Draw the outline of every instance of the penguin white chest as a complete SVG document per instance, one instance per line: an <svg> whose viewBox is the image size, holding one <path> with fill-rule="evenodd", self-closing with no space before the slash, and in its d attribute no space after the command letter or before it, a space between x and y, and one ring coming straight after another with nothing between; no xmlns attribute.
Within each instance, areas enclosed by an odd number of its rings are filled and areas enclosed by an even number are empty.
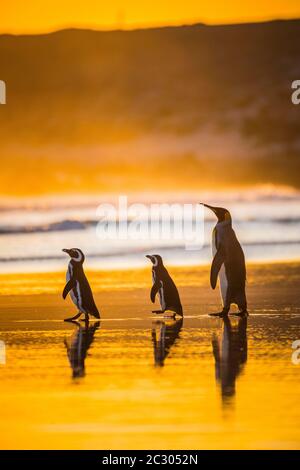
<svg viewBox="0 0 300 470"><path fill-rule="evenodd" d="M161 281L161 286L159 290L159 294L160 302L162 310L165 310L166 308L166 304L165 300L163 284L161 280L160 283Z"/></svg>
<svg viewBox="0 0 300 470"><path fill-rule="evenodd" d="M228 283L224 264L223 264L219 272L219 284L221 297L223 305L224 307L226 303L227 290L228 288ZM213 230L212 241L212 249L213 255L214 257L217 251L217 237L221 237L221 232L222 228L217 227Z"/></svg>
<svg viewBox="0 0 300 470"><path fill-rule="evenodd" d="M75 287L70 291L70 295L73 302L75 304L79 311L84 312L82 304L82 296L80 286L80 284L78 280L76 280L75 285ZM69 264L69 265L66 276L66 281L68 282L73 276L73 268L71 264Z"/></svg>
<svg viewBox="0 0 300 470"><path fill-rule="evenodd" d="M162 310L165 310L166 306L165 298L164 293L163 282L161 281L159 281L161 286L158 291L158 292L160 303ZM157 276L154 270L152 272L152 276L153 284L155 284L157 277Z"/></svg>

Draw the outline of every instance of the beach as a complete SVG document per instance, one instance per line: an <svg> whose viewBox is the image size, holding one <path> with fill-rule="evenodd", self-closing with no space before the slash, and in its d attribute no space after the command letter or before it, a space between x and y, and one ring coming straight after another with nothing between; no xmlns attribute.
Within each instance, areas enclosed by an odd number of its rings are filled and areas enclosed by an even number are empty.
<svg viewBox="0 0 300 470"><path fill-rule="evenodd" d="M300 338L300 302L299 298L300 262L248 264L247 292L250 316L246 322L233 317L227 322L207 315L220 310L219 292L209 289L209 266L171 267L169 271L178 286L184 310L183 322L163 319L151 313L153 306L150 301L151 269L87 271L101 315L101 323L91 322L88 328L83 322L76 324L66 323L62 320L76 313L70 299L63 300L61 294L65 281L65 272L1 274L0 319L0 340L5 343L6 360L0 365L1 383L1 413L0 420L2 449L248 449L300 449L299 365L292 363L292 343Z"/></svg>

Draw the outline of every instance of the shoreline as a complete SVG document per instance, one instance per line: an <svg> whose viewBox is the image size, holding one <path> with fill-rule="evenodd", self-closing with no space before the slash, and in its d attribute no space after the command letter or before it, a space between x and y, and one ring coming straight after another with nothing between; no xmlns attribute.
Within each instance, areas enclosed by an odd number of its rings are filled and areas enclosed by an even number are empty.
<svg viewBox="0 0 300 470"><path fill-rule="evenodd" d="M2 325L14 321L22 322L29 321L43 322L47 320L52 321L62 321L76 313L75 307L68 297L63 301L62 293L65 283L65 272L56 273L12 275L0 275L1 286L0 303L0 321ZM119 271L86 271L93 291L96 304L100 310L101 318L114 320L118 319L127 320L137 318L151 319L154 305L150 302L151 276L151 267L146 269ZM247 292L248 306L251 320L251 314L300 314L300 305L298 292L300 283L300 262L292 263L256 264L249 264L247 272ZM221 304L219 289L211 290L209 278L210 266L198 266L197 268L191 267L168 268L170 273L178 288L184 311L185 318L195 318L220 310ZM236 310L233 305L232 311Z"/></svg>
<svg viewBox="0 0 300 470"><path fill-rule="evenodd" d="M54 294L60 291L61 286L65 281L65 270L59 271L18 273L0 273L0 280L1 286L0 297L13 294L18 295L26 295L26 288L29 295L48 294ZM104 290L129 289L140 287L147 287L151 281L151 266L142 268L110 269L86 269L85 271L93 286L95 292ZM178 286L202 286L209 285L209 280L210 264L198 265L175 266L171 265L166 266L168 270L174 277ZM292 270L293 274L298 275L300 281L300 260L292 261L254 262L247 262L247 284L254 285L256 275L262 275L264 271L269 275L269 281L273 282L278 276L278 270L282 272L282 269ZM290 280L285 278L285 283Z"/></svg>

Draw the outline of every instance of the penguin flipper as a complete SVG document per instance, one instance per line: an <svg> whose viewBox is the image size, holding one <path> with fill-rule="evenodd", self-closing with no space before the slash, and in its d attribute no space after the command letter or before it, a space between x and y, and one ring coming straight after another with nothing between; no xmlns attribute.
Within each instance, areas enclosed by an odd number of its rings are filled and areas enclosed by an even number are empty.
<svg viewBox="0 0 300 470"><path fill-rule="evenodd" d="M152 303L156 302L155 301L155 298L158 291L160 287L160 284L157 282L155 282L152 287L151 289L150 296Z"/></svg>
<svg viewBox="0 0 300 470"><path fill-rule="evenodd" d="M212 263L210 275L210 282L212 289L215 289L217 281L218 274L225 259L223 249L219 248L215 255L213 260Z"/></svg>
<svg viewBox="0 0 300 470"><path fill-rule="evenodd" d="M62 296L64 300L68 294L75 286L75 281L74 279L70 279L67 283L64 288Z"/></svg>

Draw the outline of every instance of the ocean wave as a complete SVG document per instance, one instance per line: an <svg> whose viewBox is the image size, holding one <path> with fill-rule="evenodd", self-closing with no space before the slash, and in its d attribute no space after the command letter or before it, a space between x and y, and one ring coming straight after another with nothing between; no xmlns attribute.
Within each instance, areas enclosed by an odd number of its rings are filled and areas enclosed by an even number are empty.
<svg viewBox="0 0 300 470"><path fill-rule="evenodd" d="M58 221L53 223L38 225L0 225L0 235L26 234L58 232L77 231L83 231L92 227L96 227L100 220L73 220L65 219L67 220ZM246 217L243 219L235 218L235 225L253 223L276 224L284 225L299 224L300 222L300 217L280 217L276 218L256 217ZM205 221L215 222L215 218L209 217ZM116 222L108 221L107 224L113 224ZM162 221L156 218L155 222L160 222ZM132 219L128 219L129 224ZM120 222L124 222L121 219ZM143 222L140 219L139 222Z"/></svg>
<svg viewBox="0 0 300 470"><path fill-rule="evenodd" d="M167 246L148 246L147 248L128 250L116 250L104 253L88 253L87 256L90 259L105 259L115 257L126 257L132 255L144 255L145 252L154 251L164 253L166 252L171 253L179 250L184 251L189 251L200 252L203 250L211 250L211 244L205 244L200 248L190 249L186 249L185 245L181 245ZM0 257L0 263L19 262L50 261L58 261L67 259L65 255L55 254L51 255L43 255L39 256L33 255L13 257L14 256L4 257ZM244 248L259 247L263 248L269 246L279 247L280 246L299 246L300 240L278 241L259 241L242 243Z"/></svg>
<svg viewBox="0 0 300 470"><path fill-rule="evenodd" d="M61 231L81 230L85 230L91 226L96 225L97 221L89 221L67 220L62 221L48 224L38 225L11 226L0 226L0 234L15 234L38 233L43 233Z"/></svg>

